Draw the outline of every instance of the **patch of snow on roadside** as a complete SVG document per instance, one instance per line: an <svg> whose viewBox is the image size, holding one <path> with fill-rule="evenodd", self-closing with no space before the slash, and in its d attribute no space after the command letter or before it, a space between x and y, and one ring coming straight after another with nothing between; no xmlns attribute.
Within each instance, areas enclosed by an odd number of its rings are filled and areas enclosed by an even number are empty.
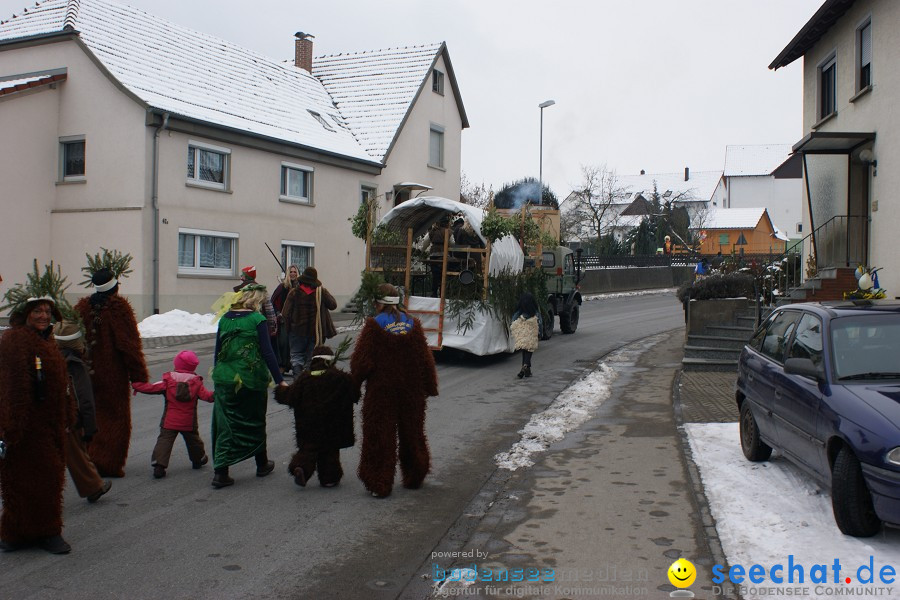
<svg viewBox="0 0 900 600"><path fill-rule="evenodd" d="M189 313L185 311L175 309L164 313L150 316L138 323L138 329L142 338L173 336L216 333L218 325L212 322L214 317L212 313L204 314Z"/></svg>
<svg viewBox="0 0 900 600"><path fill-rule="evenodd" d="M618 292L587 295L582 296L583 301L592 301L612 299L628 297L652 295L675 294L678 290L675 288L665 288L661 289L654 289L623 292Z"/></svg>
<svg viewBox="0 0 900 600"><path fill-rule="evenodd" d="M474 569L468 568L455 568L448 574L445 573L446 578L439 582L435 582L433 586L435 596L459 595L448 590L452 589L464 589L474 584L477 578L477 573Z"/></svg>
<svg viewBox="0 0 900 600"><path fill-rule="evenodd" d="M545 451L551 444L562 439L566 433L578 427L591 418L595 409L608 399L611 393L611 385L622 367L632 364L645 352L663 339L666 334L660 334L639 340L608 355L596 370L585 375L561 392L545 411L533 415L527 425L519 432L523 436L509 451L497 454L494 459L498 467L513 470L534 465L531 454ZM615 364L614 368L607 363Z"/></svg>
<svg viewBox="0 0 900 600"><path fill-rule="evenodd" d="M742 593L745 598L780 595L805 587L804 598L857 597L863 595L886 595L887 588L893 588L892 596L896 597L898 584L880 584L878 574L884 565L900 565L900 531L887 527L873 538L855 538L841 534L834 521L829 492L785 459L774 456L767 462L754 463L746 460L741 452L738 423L687 423L684 427L689 439L693 458L699 469L704 489L728 563L732 566L740 564L746 569L755 564L763 565L767 572L772 565L786 565L790 554L794 565L804 566L806 583L788 582L785 569L784 583L775 583L768 577L757 586L746 580L740 585L750 588ZM810 583L810 571L814 565L828 565L828 585ZM861 584L859 569L864 566L862 574L866 576L871 559L874 565L874 583ZM837 558L841 567L839 584L834 582L832 566Z"/></svg>
<svg viewBox="0 0 900 600"><path fill-rule="evenodd" d="M520 431L522 438L508 451L494 456L498 467L512 470L533 465L532 453L545 451L551 444L562 439L564 435L590 418L593 410L609 397L611 389L610 384L616 377L615 371L607 365L601 364L598 370L589 373L561 392L546 410L532 416L528 424Z"/></svg>

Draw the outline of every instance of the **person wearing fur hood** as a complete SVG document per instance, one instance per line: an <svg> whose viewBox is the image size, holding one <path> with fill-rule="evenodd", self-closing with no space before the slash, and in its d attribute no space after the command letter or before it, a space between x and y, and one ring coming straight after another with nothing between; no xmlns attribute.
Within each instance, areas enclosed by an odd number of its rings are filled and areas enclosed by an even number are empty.
<svg viewBox="0 0 900 600"><path fill-rule="evenodd" d="M110 268L100 268L90 277L95 293L80 300L75 307L86 327L86 337L92 361L92 377L98 431L89 446L89 453L100 474L109 477L123 477L131 436L131 382L147 382L149 378L135 316L129 301L118 294L119 283Z"/></svg>
<svg viewBox="0 0 900 600"><path fill-rule="evenodd" d="M427 397L438 395L437 376L434 360L420 322L407 314L401 303L397 289L388 283L378 287L375 317L367 319L357 339L351 359L351 373L357 385L367 384L362 409L363 440L358 474L366 489L376 497L386 497L391 493L398 454L404 488L419 489L430 469L430 453L424 428Z"/></svg>
<svg viewBox="0 0 900 600"><path fill-rule="evenodd" d="M292 407L294 412L297 450L289 464L288 471L297 485L304 486L317 469L321 487L335 487L344 475L340 461L340 449L351 447L355 444L353 406L359 399L359 390L349 374L335 366L336 356L329 346L322 345L314 348L310 366L288 388L276 388L275 395L276 402Z"/></svg>

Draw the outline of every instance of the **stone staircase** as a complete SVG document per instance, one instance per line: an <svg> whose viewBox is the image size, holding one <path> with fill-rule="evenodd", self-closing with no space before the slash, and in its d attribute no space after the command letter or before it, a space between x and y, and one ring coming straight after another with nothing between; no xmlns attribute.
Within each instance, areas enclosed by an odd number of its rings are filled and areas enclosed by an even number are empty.
<svg viewBox="0 0 900 600"><path fill-rule="evenodd" d="M857 282L854 268L831 267L821 269L814 278L806 280L801 286L791 289L788 296L790 303L803 302L816 302L838 300L843 300L843 293L857 289Z"/></svg>
<svg viewBox="0 0 900 600"><path fill-rule="evenodd" d="M755 330L756 320L754 309L749 309L737 315L735 324L707 325L703 333L698 335L690 334L684 349L684 357L682 363L682 371L737 371L738 359L743 348ZM765 319L771 310L764 308L761 319Z"/></svg>

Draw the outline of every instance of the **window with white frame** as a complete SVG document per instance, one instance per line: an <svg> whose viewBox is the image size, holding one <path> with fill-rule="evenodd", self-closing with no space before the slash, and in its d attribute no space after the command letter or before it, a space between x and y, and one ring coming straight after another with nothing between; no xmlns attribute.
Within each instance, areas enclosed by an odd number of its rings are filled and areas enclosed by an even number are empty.
<svg viewBox="0 0 900 600"><path fill-rule="evenodd" d="M86 144L84 136L69 136L60 138L60 181L83 180L86 174L85 162Z"/></svg>
<svg viewBox="0 0 900 600"><path fill-rule="evenodd" d="M187 161L187 180L189 184L224 190L228 187L230 151L229 149L193 141L189 141Z"/></svg>
<svg viewBox="0 0 900 600"><path fill-rule="evenodd" d="M313 257L314 245L310 243L295 241L282 240L281 251L281 255L283 264L287 269L292 265L296 265L301 273L306 267L313 266Z"/></svg>
<svg viewBox="0 0 900 600"><path fill-rule="evenodd" d="M428 166L442 168L444 167L444 127L432 123L430 126L429 147L429 159Z"/></svg>
<svg viewBox="0 0 900 600"><path fill-rule="evenodd" d="M178 273L192 275L208 275L229 277L234 276L236 249L238 234L185 228L180 228L178 243Z"/></svg>
<svg viewBox="0 0 900 600"><path fill-rule="evenodd" d="M834 56L822 63L819 69L819 118L820 120L833 114L836 110L836 57Z"/></svg>
<svg viewBox="0 0 900 600"><path fill-rule="evenodd" d="M360 200L361 204L365 203L371 199L375 198L377 194L377 187L361 184L361 191Z"/></svg>
<svg viewBox="0 0 900 600"><path fill-rule="evenodd" d="M432 70L432 87L433 91L441 95L445 94L444 93L444 73L436 69Z"/></svg>
<svg viewBox="0 0 900 600"><path fill-rule="evenodd" d="M870 19L857 29L857 92L871 85L872 81L871 65L872 57L872 34L871 19Z"/></svg>
<svg viewBox="0 0 900 600"><path fill-rule="evenodd" d="M312 184L313 168L301 165L283 162L281 166L281 182L280 199L283 201L294 202L306 204L312 204Z"/></svg>

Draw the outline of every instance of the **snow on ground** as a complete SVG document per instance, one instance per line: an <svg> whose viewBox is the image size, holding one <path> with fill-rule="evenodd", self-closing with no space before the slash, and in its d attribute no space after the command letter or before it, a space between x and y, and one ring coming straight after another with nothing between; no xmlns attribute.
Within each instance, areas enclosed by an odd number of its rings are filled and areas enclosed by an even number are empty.
<svg viewBox="0 0 900 600"><path fill-rule="evenodd" d="M676 294L677 290L676 288L662 288L660 289L652 289L622 292L603 293L601 294L583 295L583 301L595 301L628 297L650 295Z"/></svg>
<svg viewBox="0 0 900 600"><path fill-rule="evenodd" d="M190 313L176 309L168 312L150 316L138 323L138 329L142 338L173 336L182 336L186 335L216 333L217 325L212 322L214 314L202 314Z"/></svg>
<svg viewBox="0 0 900 600"><path fill-rule="evenodd" d="M744 580L744 598L779 595L787 592L763 590L807 588L802 594L794 591L792 595L809 598L858 597L865 595L900 598L900 575L891 583L882 583L879 578L880 570L887 564L900 573L900 531L887 528L873 538L855 538L843 535L834 522L829 492L785 459L775 454L769 462L755 463L746 460L740 449L738 423L685 424L694 460L699 468L705 491L724 551L731 566L743 565L745 572L755 563L765 568L765 580L757 585ZM804 583L787 583L788 555L793 555L793 564L804 567ZM813 583L810 578L813 565L827 565L827 583ZM776 563L785 567L775 575L785 577L785 583L773 583L769 576L769 571ZM874 567L875 583L863 584L860 577L868 577L870 558ZM834 563L837 558L840 566L839 581L835 583ZM731 586L725 570L723 587Z"/></svg>
<svg viewBox="0 0 900 600"><path fill-rule="evenodd" d="M148 317L138 323L138 328L142 338L192 335L197 334L216 334L218 325L212 321L215 315L211 313L205 314L188 313L181 310L177 309ZM343 333L361 329L361 325L345 325L336 327L337 333Z"/></svg>
<svg viewBox="0 0 900 600"><path fill-rule="evenodd" d="M618 368L609 365L632 363L644 352L658 342L662 336L658 335L636 342L609 354L599 366L597 370L587 373L560 393L547 409L533 415L527 425L519 432L522 436L509 451L500 453L495 456L495 461L498 467L513 471L519 468L533 466L532 454L545 451L551 444L564 438L566 433L576 428L593 417L596 410L611 395L611 384L617 378Z"/></svg>

